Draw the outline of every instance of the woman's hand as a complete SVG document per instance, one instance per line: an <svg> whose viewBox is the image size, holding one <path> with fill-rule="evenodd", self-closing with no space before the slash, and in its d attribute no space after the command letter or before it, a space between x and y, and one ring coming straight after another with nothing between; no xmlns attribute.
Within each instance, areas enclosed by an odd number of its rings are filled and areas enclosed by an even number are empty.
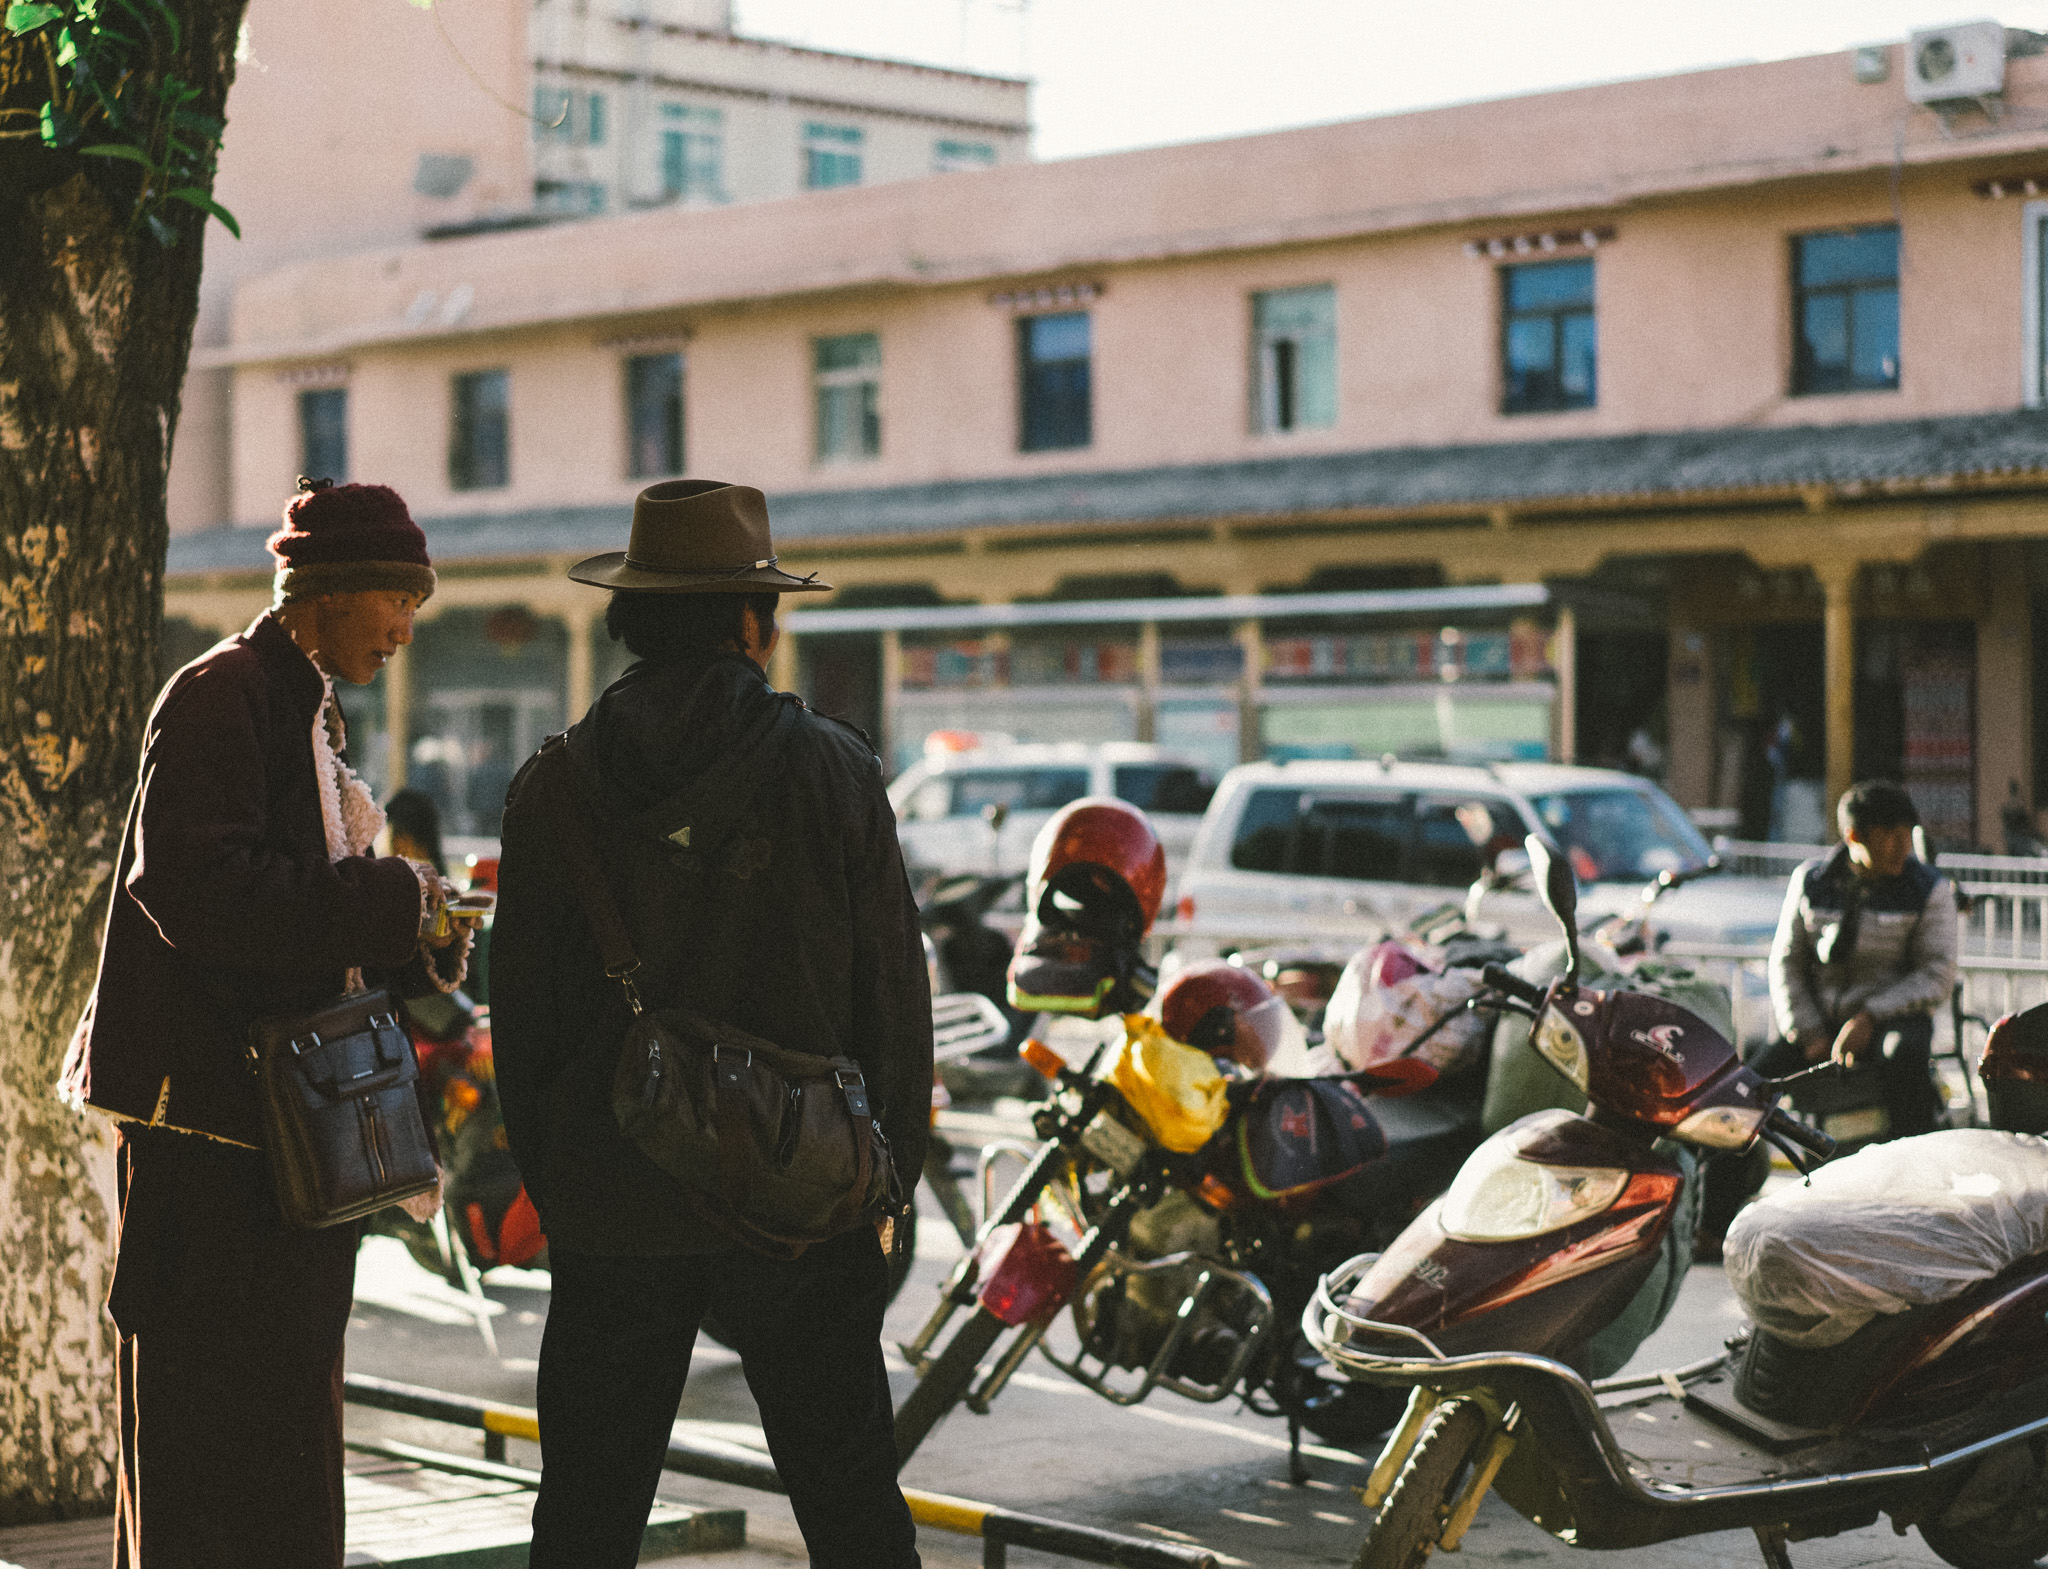
<svg viewBox="0 0 2048 1569"><path fill-rule="evenodd" d="M411 1219L421 1223L429 1223L442 1206L444 1177L437 1166L437 1178L435 1187L431 1190L402 1200L399 1205Z"/></svg>

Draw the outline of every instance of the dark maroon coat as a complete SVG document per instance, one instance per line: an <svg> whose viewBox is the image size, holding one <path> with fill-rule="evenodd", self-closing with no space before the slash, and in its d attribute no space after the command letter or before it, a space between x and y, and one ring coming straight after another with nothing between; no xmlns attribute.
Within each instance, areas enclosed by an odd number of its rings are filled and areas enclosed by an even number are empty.
<svg viewBox="0 0 2048 1569"><path fill-rule="evenodd" d="M417 954L421 894L415 873L404 859L363 856L329 860L311 740L323 697L322 676L274 617L268 614L178 672L160 695L147 725L139 786L127 819L96 989L64 1062L62 1092L110 1114L261 1147L255 1081L243 1056L246 1026L261 1015L318 1006L342 992L350 966L389 971L408 964Z"/></svg>

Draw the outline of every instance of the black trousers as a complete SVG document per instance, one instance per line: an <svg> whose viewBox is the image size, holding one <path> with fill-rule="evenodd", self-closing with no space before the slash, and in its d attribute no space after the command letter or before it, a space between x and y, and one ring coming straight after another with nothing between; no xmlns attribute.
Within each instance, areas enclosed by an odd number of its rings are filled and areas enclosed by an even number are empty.
<svg viewBox="0 0 2048 1569"><path fill-rule="evenodd" d="M190 1134L122 1125L118 1157L121 1208L117 1264L108 1306L121 1336L118 1355L119 1474L116 1504L116 1569L340 1569L344 1552L342 1371L359 1228L353 1224L305 1232L286 1225L276 1208L264 1155Z"/></svg>
<svg viewBox="0 0 2048 1569"><path fill-rule="evenodd" d="M1928 1014L1911 1014L1880 1022L1873 1033L1874 1054L1867 1048L1863 1062L1876 1062L1889 1122L1887 1140L1933 1131L1941 1107L1929 1074L1934 1019ZM1769 1170L1768 1152L1761 1144L1745 1154L1717 1153L1707 1161L1699 1234L1711 1244L1717 1244L1742 1207L1760 1190ZM1801 1048L1780 1037L1759 1049L1746 1063L1753 1071L1766 1078L1784 1077L1810 1066Z"/></svg>
<svg viewBox="0 0 2048 1569"><path fill-rule="evenodd" d="M736 1343L770 1448L816 1569L919 1569L914 1525L897 1483L891 1402L879 1340L888 1290L887 1264L872 1228L861 1227L784 1262L741 1250L700 1256L624 1257L551 1250L552 1290L536 1385L544 1464L529 1561L533 1569L625 1569L635 1563L702 1318L710 1311Z"/></svg>
<svg viewBox="0 0 2048 1569"><path fill-rule="evenodd" d="M1877 1065L1889 1123L1887 1140L1933 1131L1941 1107L1929 1074L1934 1021L1929 1014L1909 1014L1878 1022L1871 1039L1875 1052L1867 1047L1861 1062ZM1760 1049L1748 1065L1763 1077L1782 1077L1809 1066L1801 1049L1781 1038Z"/></svg>

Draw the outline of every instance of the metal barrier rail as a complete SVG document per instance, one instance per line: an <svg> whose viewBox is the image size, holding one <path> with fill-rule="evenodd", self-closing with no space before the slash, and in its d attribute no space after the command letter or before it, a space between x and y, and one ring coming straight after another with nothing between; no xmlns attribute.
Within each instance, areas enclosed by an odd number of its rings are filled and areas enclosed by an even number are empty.
<svg viewBox="0 0 2048 1569"><path fill-rule="evenodd" d="M1003 1569L1009 1545L1125 1569L1217 1569L1217 1557L1207 1550L1128 1537L953 1497L906 1488L902 1491L914 1519L923 1526L984 1540L983 1569ZM503 1465L505 1438L539 1441L538 1415L530 1409L500 1406L419 1386L354 1374L345 1376L344 1396L348 1402L480 1430L485 1434L486 1459L476 1462L399 1444L358 1444L353 1447L426 1464L450 1463L443 1468L507 1479L539 1478ZM663 1468L731 1485L782 1494L786 1491L772 1463L738 1445L697 1443L671 1438Z"/></svg>
<svg viewBox="0 0 2048 1569"><path fill-rule="evenodd" d="M2048 955L2027 957L1965 952L1958 960L1961 1005L1936 1009L1936 1056L1961 1055L1972 1042L1956 1039L1959 1031L1966 1036L1972 1028L1985 1033L1998 1018L2048 1000ZM1775 1033L1766 1002L1762 1019L1749 1017L1754 992L1767 992L1769 947L1672 940L1658 954L1683 961L1728 987L1738 1041L1756 1040ZM1743 973L1763 984L1754 987L1738 984ZM1981 1051L1981 1034L1974 1045Z"/></svg>

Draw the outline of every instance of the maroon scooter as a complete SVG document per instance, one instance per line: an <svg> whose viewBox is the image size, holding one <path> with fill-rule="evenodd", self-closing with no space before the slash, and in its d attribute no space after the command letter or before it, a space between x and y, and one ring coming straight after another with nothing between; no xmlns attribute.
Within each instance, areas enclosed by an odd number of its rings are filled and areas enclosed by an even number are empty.
<svg viewBox="0 0 2048 1569"><path fill-rule="evenodd" d="M1344 1375L1370 1384L1412 1386L1409 1405L1362 1493L1379 1512L1355 1562L1359 1569L1413 1569L1438 1548L1456 1548L1490 1488L1529 1520L1572 1545L1613 1550L1747 1526L1773 1569L1789 1569L1788 1542L1856 1529L1886 1513L1961 1569L2019 1569L2048 1550L2048 1254L2025 1258L1945 1301L1874 1319L1835 1347L1802 1351L1758 1327L1723 1355L1644 1377L1590 1382L1572 1362L1590 1332L1644 1277L1655 1241L1671 1223L1678 1184L1653 1144L1660 1135L1711 1149L1742 1149L1761 1136L1803 1168L1832 1145L1775 1106L1787 1082L1758 1079L1710 1027L1667 1002L1578 986L1575 956L1565 975L1532 1003L1537 1048L1590 1095L1586 1117L1543 1112L1505 1129L1473 1156L1450 1191L1384 1254L1358 1257L1326 1278L1303 1318L1306 1337ZM1529 846L1546 902L1572 937L1577 890L1561 858L1535 838Z"/></svg>

